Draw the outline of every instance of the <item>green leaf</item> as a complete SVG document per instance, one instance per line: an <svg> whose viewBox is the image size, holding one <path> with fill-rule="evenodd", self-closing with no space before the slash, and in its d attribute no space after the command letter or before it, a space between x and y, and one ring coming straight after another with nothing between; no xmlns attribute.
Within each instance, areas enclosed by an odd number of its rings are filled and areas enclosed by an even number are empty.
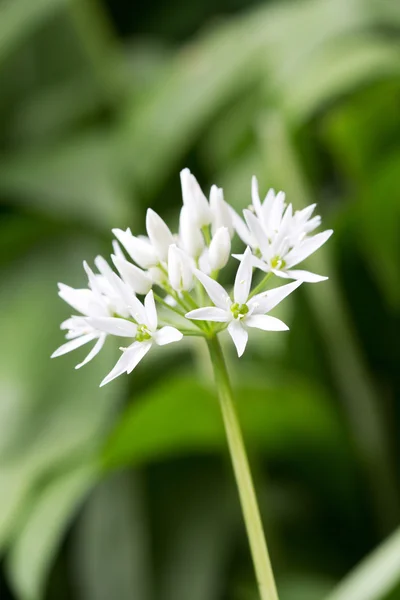
<svg viewBox="0 0 400 600"><path fill-rule="evenodd" d="M100 355L84 369L75 372L73 368L85 351L50 361L50 354L63 342L59 324L70 314L70 310L56 295L56 282L60 279L70 284L79 283L76 271L82 257L93 250L88 243L84 244L79 239L69 247L64 245L48 246L44 254L32 254L11 272L3 270L3 278L7 283L0 293L0 326L2 333L2 343L0 353L0 480L2 492L0 496L0 546L11 540L18 528L20 515L27 503L29 507L30 494L39 480L56 469L68 468L68 461L78 454L82 457L92 454L106 435L121 387L99 390L99 382L115 360L115 348L108 343Z"/></svg>
<svg viewBox="0 0 400 600"><path fill-rule="evenodd" d="M43 22L49 18L57 11L68 3L70 0L36 0L32 2L29 0L3 0L0 5L0 63L23 39L29 35Z"/></svg>
<svg viewBox="0 0 400 600"><path fill-rule="evenodd" d="M296 121L303 121L311 117L313 113L330 103L338 97L350 92L367 83L400 74L400 53L397 44L385 40L359 37L348 42L339 44L335 43L322 49L312 57L302 69L283 82L280 90L283 100L283 109L288 111L288 116Z"/></svg>
<svg viewBox="0 0 400 600"><path fill-rule="evenodd" d="M109 600L113 598L120 600L147 600L150 596L151 579L149 571L149 543L143 493L140 476L126 473L119 473L104 481L94 490L79 520L75 538L72 546L74 566L77 582L76 586L77 596L83 600Z"/></svg>
<svg viewBox="0 0 400 600"><path fill-rule="evenodd" d="M104 132L97 132L62 143L58 143L54 147L26 152L2 160L0 168L0 192L26 208L61 218L70 218L88 223L92 226L100 228L108 228L129 222L133 206L130 202L128 190L122 181L115 140L111 134Z"/></svg>
<svg viewBox="0 0 400 600"><path fill-rule="evenodd" d="M225 448L225 438L217 400L213 392L196 380L188 377L167 381L140 397L136 396L133 404L126 410L105 449L104 461L107 468L140 463L190 452L215 452ZM324 396L320 391L301 383L274 388L251 386L237 390L237 404L246 439L266 452L279 452L295 444L313 444L326 447L338 440L341 436L337 421L332 413ZM312 414L312 420L305 416Z"/></svg>
<svg viewBox="0 0 400 600"><path fill-rule="evenodd" d="M29 509L27 517L13 543L8 560L8 575L14 589L20 600L40 600L43 596L45 582L53 559L66 528L78 506L96 479L96 474L92 466L81 466L70 473L56 479L42 490Z"/></svg>
<svg viewBox="0 0 400 600"><path fill-rule="evenodd" d="M394 587L400 580L400 529L397 529L393 534L359 564L327 597L326 600L382 600Z"/></svg>

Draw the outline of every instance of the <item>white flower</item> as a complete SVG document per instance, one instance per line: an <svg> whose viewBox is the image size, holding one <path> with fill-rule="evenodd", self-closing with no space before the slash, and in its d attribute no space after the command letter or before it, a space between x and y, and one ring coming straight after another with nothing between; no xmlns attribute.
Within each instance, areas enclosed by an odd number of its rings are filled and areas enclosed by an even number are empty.
<svg viewBox="0 0 400 600"><path fill-rule="evenodd" d="M191 261L188 255L174 244L169 247L168 260L168 273L169 281L173 289L178 292L187 291L192 287L193 277L193 269Z"/></svg>
<svg viewBox="0 0 400 600"><path fill-rule="evenodd" d="M242 355L245 349L248 338L247 328L258 328L263 330L278 331L289 329L281 320L266 314L302 283L296 282L253 296L255 297L249 298L252 278L252 256L250 248L247 248L237 271L234 286L233 301L219 283L198 270L194 271L197 277L203 285L215 306L196 309L187 313L186 317L190 319L228 323L228 331L237 349L238 356Z"/></svg>
<svg viewBox="0 0 400 600"><path fill-rule="evenodd" d="M292 214L289 206L280 224L280 230L271 241L259 219L249 210L243 211L248 226L257 244L261 257L253 256L252 265L266 272L271 272L280 277L288 279L295 279L306 282L319 282L328 278L306 271L292 268L312 254L326 242L332 234L333 230L327 230L313 236L302 235L300 231L292 228Z"/></svg>
<svg viewBox="0 0 400 600"><path fill-rule="evenodd" d="M141 267L145 269L149 268L153 266L157 266L160 261L156 251L149 239L144 236L139 237L133 236L129 228L125 231L118 229L114 229L112 230L114 234L134 261Z"/></svg>
<svg viewBox="0 0 400 600"><path fill-rule="evenodd" d="M195 259L198 259L202 253L205 245L204 238L200 229L196 224L191 217L189 206L183 206L180 213L179 236L179 244L185 252Z"/></svg>
<svg viewBox="0 0 400 600"><path fill-rule="evenodd" d="M102 332L91 326L85 320L86 316L106 317L110 315L109 309L103 301L101 296L89 289L75 289L59 282L59 296L73 308L85 316L73 316L65 321L61 325L61 329L67 330L66 337L68 341L56 350L51 356L51 358L61 356L78 348L92 341L98 340L83 362L76 366L77 369L86 364L96 356L103 346L106 337L106 333Z"/></svg>
<svg viewBox="0 0 400 600"><path fill-rule="evenodd" d="M146 296L143 304L135 297L130 309L131 315L136 322L114 317L89 317L86 321L90 326L107 334L135 339L131 345L123 349L123 353L113 369L100 384L103 386L123 373L130 373L148 352L154 343L160 346L179 341L184 337L175 327L167 326L158 329L158 318L152 290Z"/></svg>
<svg viewBox="0 0 400 600"><path fill-rule="evenodd" d="M210 224L212 216L210 207L207 199L200 187L195 177L191 174L190 170L186 168L180 172L183 202L186 208L188 208L191 218L196 225L201 228Z"/></svg>
<svg viewBox="0 0 400 600"><path fill-rule="evenodd" d="M160 262L164 262L167 261L169 246L174 243L174 238L169 228L160 216L156 212L149 208L146 215L146 227L150 242L155 250Z"/></svg>
<svg viewBox="0 0 400 600"><path fill-rule="evenodd" d="M212 233L214 236L218 229L225 226L229 232L230 238L232 238L234 233L234 228L229 205L225 202L222 188L218 188L217 186L213 185L210 192L210 205L212 220L211 225Z"/></svg>
<svg viewBox="0 0 400 600"><path fill-rule="evenodd" d="M227 227L220 227L215 233L210 243L208 255L209 264L211 272L220 270L226 265L229 259L231 250L231 243L229 231Z"/></svg>

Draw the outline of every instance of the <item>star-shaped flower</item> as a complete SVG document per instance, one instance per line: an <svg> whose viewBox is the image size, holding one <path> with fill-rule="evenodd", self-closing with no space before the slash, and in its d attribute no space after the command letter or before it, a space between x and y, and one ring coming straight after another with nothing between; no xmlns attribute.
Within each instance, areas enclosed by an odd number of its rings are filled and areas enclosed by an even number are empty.
<svg viewBox="0 0 400 600"><path fill-rule="evenodd" d="M198 270L194 271L196 276L204 287L215 306L204 307L188 312L185 316L190 319L228 323L228 331L236 347L238 356L242 355L245 349L248 338L247 328L256 328L268 331L281 331L289 329L281 320L266 314L302 283L298 281L256 295L251 298L250 293L252 278L252 261L253 257L250 248L247 248L237 271L234 285L233 300L219 283Z"/></svg>
<svg viewBox="0 0 400 600"><path fill-rule="evenodd" d="M143 305L135 296L131 297L130 311L133 321L116 317L91 317L85 320L92 327L106 333L121 337L134 338L133 343L126 348L121 348L124 352L114 367L101 383L102 387L123 373L131 373L136 366L148 352L154 343L161 346L174 342L181 341L183 334L174 327L166 326L158 329L158 318L152 289L146 296Z"/></svg>

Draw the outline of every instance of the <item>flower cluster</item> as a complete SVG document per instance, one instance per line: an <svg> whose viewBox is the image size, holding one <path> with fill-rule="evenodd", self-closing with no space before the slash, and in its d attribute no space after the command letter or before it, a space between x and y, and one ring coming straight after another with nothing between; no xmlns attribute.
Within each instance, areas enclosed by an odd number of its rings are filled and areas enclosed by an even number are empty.
<svg viewBox="0 0 400 600"><path fill-rule="evenodd" d="M296 211L285 200L285 193L270 190L261 203L256 177L252 182L252 205L243 211L243 220L224 199L223 190L213 185L207 200L196 179L187 168L181 172L183 204L180 214L178 234L172 233L162 218L150 208L147 212L146 221L147 236L134 236L130 230L115 229L111 260L115 270L100 255L95 259L96 273L84 262L84 266L88 279L88 289L75 289L59 283L59 296L79 313L62 322L61 328L67 330L65 343L51 357L59 356L95 340L95 344L79 368L90 361L101 349L108 335L129 338L129 346L121 348L122 354L117 363L100 385L105 384L123 373L130 373L155 343L160 346L179 341L186 335L213 336L226 329L234 342L238 355L243 355L248 339L248 327L269 331L280 331L288 329L284 322L267 314L303 282L318 282L327 278L307 271L293 268L319 248L332 235L332 230L311 235L321 222L320 216L312 216L315 205ZM231 242L235 232L246 246L244 253L233 255L239 262L231 296L218 281L219 273L226 265L231 255ZM268 279L273 275L294 281L274 289L266 289ZM252 290L253 270L265 272L260 281ZM143 303L137 296L144 296Z"/></svg>

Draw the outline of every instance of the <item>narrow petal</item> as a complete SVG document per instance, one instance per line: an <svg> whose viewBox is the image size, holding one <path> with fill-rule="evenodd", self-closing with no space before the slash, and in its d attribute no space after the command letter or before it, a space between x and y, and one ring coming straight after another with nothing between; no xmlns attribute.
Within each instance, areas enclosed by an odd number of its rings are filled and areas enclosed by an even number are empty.
<svg viewBox="0 0 400 600"><path fill-rule="evenodd" d="M122 337L126 337L135 338L137 331L137 326L133 323L125 319L120 318L108 317L90 317L85 320L89 325L96 329L116 336Z"/></svg>
<svg viewBox="0 0 400 600"><path fill-rule="evenodd" d="M147 320L147 324L150 330L154 332L157 328L158 322L157 312L154 297L153 291L151 289L150 292L146 295L144 303L146 314Z"/></svg>
<svg viewBox="0 0 400 600"><path fill-rule="evenodd" d="M305 270L288 270L287 273L291 278L304 282L310 282L314 283L324 281L328 279L328 277L319 275Z"/></svg>
<svg viewBox="0 0 400 600"><path fill-rule="evenodd" d="M89 362L99 353L103 346L106 338L106 334L102 334L98 339L96 343L85 359L82 362L75 366L75 369L78 369L85 365Z"/></svg>
<svg viewBox="0 0 400 600"><path fill-rule="evenodd" d="M186 314L185 317L190 319L197 320L211 321L220 322L227 322L229 319L228 311L220 308L212 307L203 307L191 311Z"/></svg>
<svg viewBox="0 0 400 600"><path fill-rule="evenodd" d="M157 254L160 261L167 261L169 246L174 243L174 239L170 230L164 221L156 212L150 208L147 210L146 221L146 226L148 235L151 243Z"/></svg>
<svg viewBox="0 0 400 600"><path fill-rule="evenodd" d="M135 342L125 350L124 350L122 355L114 367L110 372L103 380L100 385L100 388L125 372L130 373L133 369L149 350L151 347L151 342Z"/></svg>
<svg viewBox="0 0 400 600"><path fill-rule="evenodd" d="M267 331L283 331L289 329L287 325L281 320L271 316L267 315L259 315L252 315L247 319L245 321L246 325L249 327L261 329Z"/></svg>
<svg viewBox="0 0 400 600"><path fill-rule="evenodd" d="M237 351L239 357L242 356L247 344L248 337L248 333L244 328L239 321L232 321L228 327L228 331L236 347Z"/></svg>
<svg viewBox="0 0 400 600"><path fill-rule="evenodd" d="M225 290L219 283L203 273L199 270L195 270L195 274L204 287L213 303L218 307L225 310L231 305L231 301L228 294Z"/></svg>
<svg viewBox="0 0 400 600"><path fill-rule="evenodd" d="M88 289L76 289L64 284L60 283L58 284L59 290L58 295L72 307L79 312L85 315L103 315L105 311L104 307L98 302L98 298L92 290Z"/></svg>
<svg viewBox="0 0 400 600"><path fill-rule="evenodd" d="M248 228L242 219L230 205L229 207L231 216L234 229L235 229L240 239L247 245L253 248L257 245L255 240Z"/></svg>
<svg viewBox="0 0 400 600"><path fill-rule="evenodd" d="M247 247L242 260L238 268L237 273L235 278L234 289L234 298L235 302L241 304L245 304L248 298L251 286L252 278L252 255L251 251L249 247Z"/></svg>
<svg viewBox="0 0 400 600"><path fill-rule="evenodd" d="M252 203L254 208L257 215L261 220L262 217L262 208L260 199L259 194L259 188L257 179L254 175L252 178L251 192L252 198Z"/></svg>
<svg viewBox="0 0 400 600"><path fill-rule="evenodd" d="M94 333L87 334L69 341L58 348L50 357L53 358L63 355L74 350L95 339L99 336L96 332L92 332Z"/></svg>
<svg viewBox="0 0 400 600"><path fill-rule="evenodd" d="M256 256L252 255L252 266L261 270L264 272L271 272L272 270L270 266L264 261ZM232 258L233 257L238 260L243 260L244 254L232 254Z"/></svg>
<svg viewBox="0 0 400 600"><path fill-rule="evenodd" d="M96 294L101 297L102 293L102 290L99 284L96 276L85 260L83 263L83 265L86 273L88 277L90 287L93 291Z"/></svg>
<svg viewBox="0 0 400 600"><path fill-rule="evenodd" d="M270 311L282 301L286 297L301 285L302 281L296 281L277 288L266 291L253 297L248 303L249 308L253 308L253 314L264 314Z"/></svg>
<svg viewBox="0 0 400 600"><path fill-rule="evenodd" d="M244 210L243 213L249 228L257 243L257 245L260 250L262 254L264 259L269 259L271 254L270 246L267 234L264 230L262 225L258 218L249 210Z"/></svg>
<svg viewBox="0 0 400 600"><path fill-rule="evenodd" d="M183 337L183 334L179 330L174 327L169 326L165 326L159 330L154 333L153 338L156 343L161 346L171 343L180 341Z"/></svg>
<svg viewBox="0 0 400 600"><path fill-rule="evenodd" d="M327 230L304 240L300 245L294 248L287 254L285 258L286 266L289 268L303 261L304 260L319 248L327 241L332 234L334 230Z"/></svg>
<svg viewBox="0 0 400 600"><path fill-rule="evenodd" d="M147 341L145 342L139 342L139 346L134 348L128 349L127 352L129 352L129 365L127 369L127 374L130 374L147 353L148 353L152 346L152 341Z"/></svg>
<svg viewBox="0 0 400 600"><path fill-rule="evenodd" d="M147 324L147 316L146 311L144 305L140 302L138 298L132 294L132 296L130 299L130 303L129 308L131 316L135 319L137 323L142 324Z"/></svg>
<svg viewBox="0 0 400 600"><path fill-rule="evenodd" d="M152 280L147 273L135 265L134 265L125 259L115 255L112 255L111 257L115 266L117 268L123 279L132 289L135 293L142 294L147 294L152 286Z"/></svg>

